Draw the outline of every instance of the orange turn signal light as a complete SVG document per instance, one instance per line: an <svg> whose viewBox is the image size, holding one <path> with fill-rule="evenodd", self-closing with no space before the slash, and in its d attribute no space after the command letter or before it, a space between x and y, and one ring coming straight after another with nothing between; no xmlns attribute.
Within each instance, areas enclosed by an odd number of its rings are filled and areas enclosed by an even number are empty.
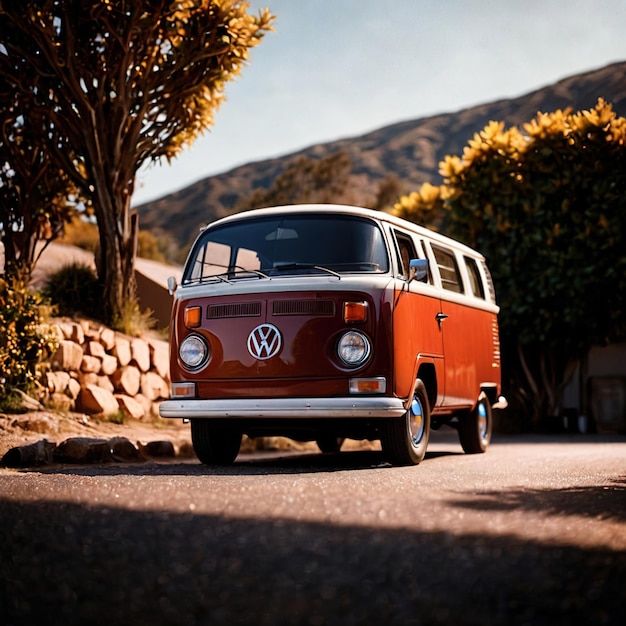
<svg viewBox="0 0 626 626"><path fill-rule="evenodd" d="M348 301L344 303L343 318L345 322L351 323L358 322L363 322L367 320L367 311L368 307L367 303L362 301L358 302L352 302Z"/></svg>
<svg viewBox="0 0 626 626"><path fill-rule="evenodd" d="M195 383L189 382L184 382L180 383L171 383L170 388L170 392L171 398L194 398L196 395L196 388Z"/></svg>
<svg viewBox="0 0 626 626"><path fill-rule="evenodd" d="M201 320L201 307L197 306L185 308L184 315L184 323L187 328L196 328L200 326Z"/></svg>
<svg viewBox="0 0 626 626"><path fill-rule="evenodd" d="M349 384L349 390L351 394L373 394L377 393L381 394L386 392L386 378L382 377L377 377L373 378L360 378L350 379Z"/></svg>

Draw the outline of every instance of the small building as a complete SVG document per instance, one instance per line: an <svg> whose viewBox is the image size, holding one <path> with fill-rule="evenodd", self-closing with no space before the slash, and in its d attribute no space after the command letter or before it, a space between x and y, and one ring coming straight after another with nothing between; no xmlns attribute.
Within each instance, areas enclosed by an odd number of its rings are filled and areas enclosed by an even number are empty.
<svg viewBox="0 0 626 626"><path fill-rule="evenodd" d="M599 432L626 432L626 342L602 347L594 347L578 367L572 379L565 389L563 395L563 405L569 428L585 432L594 426Z"/></svg>
<svg viewBox="0 0 626 626"><path fill-rule="evenodd" d="M135 274L137 285L137 295L141 309L145 311L149 309L152 317L155 321L155 328L159 330L166 329L169 325L172 299L168 291L167 280L169 276L174 276L179 283L182 275L182 267L171 265L137 257L135 261ZM46 247L36 265L31 278L30 286L35 289L42 289L49 275L60 270L62 267L75 263L86 265L95 269L94 254L88 251L74 246L52 242Z"/></svg>

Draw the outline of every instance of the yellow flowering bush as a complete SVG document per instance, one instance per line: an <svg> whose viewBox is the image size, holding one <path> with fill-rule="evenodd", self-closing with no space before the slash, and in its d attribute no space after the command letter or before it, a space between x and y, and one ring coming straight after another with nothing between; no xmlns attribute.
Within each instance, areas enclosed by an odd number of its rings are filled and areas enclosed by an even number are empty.
<svg viewBox="0 0 626 626"><path fill-rule="evenodd" d="M21 281L0 278L0 410L10 410L14 403L15 390L27 392L33 389L42 373L44 362L58 347L58 340L55 334L49 330L45 323L48 311L41 297L29 292Z"/></svg>

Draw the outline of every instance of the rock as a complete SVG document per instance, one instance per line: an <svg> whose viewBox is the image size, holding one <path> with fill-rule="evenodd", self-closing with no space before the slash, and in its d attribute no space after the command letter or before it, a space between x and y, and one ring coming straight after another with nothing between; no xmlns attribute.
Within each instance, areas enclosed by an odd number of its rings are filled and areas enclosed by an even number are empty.
<svg viewBox="0 0 626 626"><path fill-rule="evenodd" d="M169 395L169 385L155 372L150 371L141 375L140 384L140 390L143 395L152 401L162 398L167 398Z"/></svg>
<svg viewBox="0 0 626 626"><path fill-rule="evenodd" d="M88 385L92 384L97 385L98 383L98 374L91 372L78 372L77 377L79 383L82 389Z"/></svg>
<svg viewBox="0 0 626 626"><path fill-rule="evenodd" d="M141 456L137 448L132 443L132 442L125 437L118 436L109 439L108 443L111 456L115 461L122 462L136 462L142 460Z"/></svg>
<svg viewBox="0 0 626 626"><path fill-rule="evenodd" d="M100 372L101 368L101 360L97 357L85 354L82 359L80 370L83 372L88 373L92 372L96 374Z"/></svg>
<svg viewBox="0 0 626 626"><path fill-rule="evenodd" d="M140 388L141 373L138 368L132 365L128 365L118 369L112 376L111 379L116 390L121 393L131 396L135 396L139 392Z"/></svg>
<svg viewBox="0 0 626 626"><path fill-rule="evenodd" d="M98 340L100 332L99 326L94 325L91 321L85 319L81 319L79 323L83 330L85 338L88 340Z"/></svg>
<svg viewBox="0 0 626 626"><path fill-rule="evenodd" d="M81 390L81 386L78 380L70 376L70 380L67 387L66 392L71 399L75 400L78 396Z"/></svg>
<svg viewBox="0 0 626 626"><path fill-rule="evenodd" d="M173 443L169 441L162 440L160 441L152 441L145 443L137 442L138 449L141 454L148 457L159 458L169 458L177 456Z"/></svg>
<svg viewBox="0 0 626 626"><path fill-rule="evenodd" d="M115 344L113 348L112 352L119 362L120 366L124 367L130 363L131 359L131 354L130 341L126 338L120 335L115 335Z"/></svg>
<svg viewBox="0 0 626 626"><path fill-rule="evenodd" d="M43 439L37 442L27 445L12 448L6 452L2 459L2 465L5 467L13 468L44 465L52 463L56 444Z"/></svg>
<svg viewBox="0 0 626 626"><path fill-rule="evenodd" d="M100 334L100 342L104 347L106 351L110 351L114 348L115 344L115 332L111 329L106 327L102 327Z"/></svg>
<svg viewBox="0 0 626 626"><path fill-rule="evenodd" d="M144 417L149 417L153 414L151 411L153 402L147 398L143 394L139 393L132 398L141 405L144 411L143 415Z"/></svg>
<svg viewBox="0 0 626 626"><path fill-rule="evenodd" d="M60 325L64 335L66 339L78 344L82 344L84 341L84 332L82 327L80 324L73 322L62 322Z"/></svg>
<svg viewBox="0 0 626 626"><path fill-rule="evenodd" d="M122 394L118 394L115 396L120 408L126 417L130 417L136 419L141 419L146 412L143 405L132 397Z"/></svg>
<svg viewBox="0 0 626 626"><path fill-rule="evenodd" d="M150 360L150 350L148 344L143 340L139 338L133 338L131 341L131 362L135 363L142 373L150 370L151 361Z"/></svg>
<svg viewBox="0 0 626 626"><path fill-rule="evenodd" d="M104 354L102 358L101 367L101 373L105 375L110 376L117 370L118 366L118 361L116 357L108 354Z"/></svg>
<svg viewBox="0 0 626 626"><path fill-rule="evenodd" d="M148 340L150 351L152 367L164 380L169 381L169 342L153 339Z"/></svg>
<svg viewBox="0 0 626 626"><path fill-rule="evenodd" d="M71 378L69 373L65 371L52 371L46 373L46 377L47 387L50 393L64 393L68 388Z"/></svg>
<svg viewBox="0 0 626 626"><path fill-rule="evenodd" d="M62 334L61 339L67 339L72 340L72 322L66 321L59 321L55 323L61 332Z"/></svg>
<svg viewBox="0 0 626 626"><path fill-rule="evenodd" d="M115 389L113 384L108 376L98 375L97 379L95 384L99 387L103 388L112 393L114 393Z"/></svg>
<svg viewBox="0 0 626 626"><path fill-rule="evenodd" d="M105 416L115 415L119 410L119 405L113 393L103 388L93 384L90 384L82 388L76 403L78 410L90 414L101 414Z"/></svg>
<svg viewBox="0 0 626 626"><path fill-rule="evenodd" d="M101 361L106 353L104 346L100 342L92 340L85 344L87 354L92 355L90 356L96 357Z"/></svg>
<svg viewBox="0 0 626 626"><path fill-rule="evenodd" d="M56 462L65 463L99 463L110 462L112 459L108 440L96 438L78 437L74 437L66 440L59 444L54 451L53 457Z"/></svg>
<svg viewBox="0 0 626 626"><path fill-rule="evenodd" d="M83 351L80 345L70 340L63 340L60 343L58 348L51 359L51 364L55 370L56 369L67 371L79 371L83 357Z"/></svg>

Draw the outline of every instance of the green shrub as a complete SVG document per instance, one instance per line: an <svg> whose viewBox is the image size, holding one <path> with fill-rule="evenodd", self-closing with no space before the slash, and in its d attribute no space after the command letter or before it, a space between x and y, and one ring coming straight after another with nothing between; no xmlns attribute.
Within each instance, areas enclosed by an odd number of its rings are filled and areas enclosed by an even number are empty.
<svg viewBox="0 0 626 626"><path fill-rule="evenodd" d="M138 337L153 329L157 323L153 316L153 312L150 308L142 311L137 300L130 300L126 302L122 308L121 316L113 321L113 328L125 334Z"/></svg>
<svg viewBox="0 0 626 626"><path fill-rule="evenodd" d="M16 388L27 393L35 387L45 367L44 363L58 347L58 337L45 323L50 311L42 297L29 292L24 284L16 280L9 281L0 277L0 410L14 412L20 406Z"/></svg>
<svg viewBox="0 0 626 626"><path fill-rule="evenodd" d="M55 305L58 315L71 317L80 316L100 320L102 316L101 291L95 271L87 265L75 262L67 265L50 275L42 292L44 296L48 298Z"/></svg>

